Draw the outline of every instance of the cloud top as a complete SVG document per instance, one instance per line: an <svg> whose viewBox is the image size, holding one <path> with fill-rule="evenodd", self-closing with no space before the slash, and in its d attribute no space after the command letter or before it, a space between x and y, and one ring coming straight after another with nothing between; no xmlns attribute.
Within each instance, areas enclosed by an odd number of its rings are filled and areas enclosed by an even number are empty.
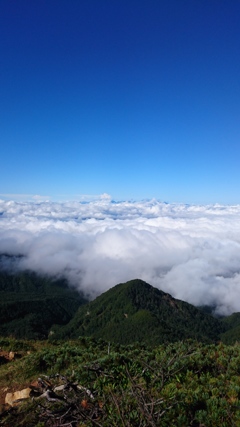
<svg viewBox="0 0 240 427"><path fill-rule="evenodd" d="M42 201L37 198L35 202L19 202L0 200L0 250L2 267L13 269L28 269L58 277L64 276L75 286L93 297L119 283L135 278L140 278L178 298L197 305L206 304L216 304L218 313L225 314L240 310L239 292L240 288L240 206L166 204L156 200L136 202L128 201L117 202L111 201L109 195L104 195L89 201L60 203L48 201Z"/></svg>

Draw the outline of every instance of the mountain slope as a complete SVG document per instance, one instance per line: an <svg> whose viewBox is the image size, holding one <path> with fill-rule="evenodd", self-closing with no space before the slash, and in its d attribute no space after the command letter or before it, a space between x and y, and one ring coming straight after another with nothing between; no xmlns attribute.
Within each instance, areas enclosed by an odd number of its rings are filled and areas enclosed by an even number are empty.
<svg viewBox="0 0 240 427"><path fill-rule="evenodd" d="M137 279L128 282L119 284L98 297L93 301L79 308L73 319L68 324L59 330L55 330L54 338L76 338L80 336L90 336L124 344L128 344L135 341L144 342L153 345L190 338L209 342L219 340L219 334L225 331L225 328L220 320L214 318L191 305L185 302L175 299L168 294L153 287L141 280Z"/></svg>
<svg viewBox="0 0 240 427"><path fill-rule="evenodd" d="M226 344L233 344L236 342L240 342L240 313L238 312L230 315L222 319L223 323L226 327L227 331L221 334L221 340Z"/></svg>
<svg viewBox="0 0 240 427"><path fill-rule="evenodd" d="M53 324L66 324L73 316L81 304L87 301L77 291L69 288L65 280L55 280L45 277L39 276L32 272L26 272L11 274L5 271L0 271L0 335L5 336L12 336L17 338L38 339L43 339L47 338L49 331Z"/></svg>

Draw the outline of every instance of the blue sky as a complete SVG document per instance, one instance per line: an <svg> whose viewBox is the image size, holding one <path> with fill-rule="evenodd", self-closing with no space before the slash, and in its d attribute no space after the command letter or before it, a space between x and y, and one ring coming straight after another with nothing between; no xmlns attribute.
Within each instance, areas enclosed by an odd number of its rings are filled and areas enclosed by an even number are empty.
<svg viewBox="0 0 240 427"><path fill-rule="evenodd" d="M240 32L239 28L240 4L238 0L227 1L219 0L144 0L44 0L29 1L23 0L0 0L0 145L1 195L37 194L55 199L72 198L82 194L93 195L107 193L117 200L154 198L171 202L240 204L239 184L240 180Z"/></svg>

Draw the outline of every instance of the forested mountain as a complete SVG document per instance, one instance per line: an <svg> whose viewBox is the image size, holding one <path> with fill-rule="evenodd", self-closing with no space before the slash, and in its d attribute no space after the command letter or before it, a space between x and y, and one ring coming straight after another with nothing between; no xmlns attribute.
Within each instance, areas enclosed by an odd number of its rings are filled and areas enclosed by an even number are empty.
<svg viewBox="0 0 240 427"><path fill-rule="evenodd" d="M185 302L175 299L168 294L155 288L141 280L136 279L128 282L119 284L98 297L93 301L79 308L77 312L69 324L59 329L54 331L53 338L76 338L80 336L91 336L122 344L129 344L136 341L154 345L190 338L208 342L213 342L220 339L220 334L224 332L228 328L218 319L216 319L193 306Z"/></svg>
<svg viewBox="0 0 240 427"><path fill-rule="evenodd" d="M75 290L69 288L65 280L55 280L37 275L32 272L26 272L11 274L5 271L0 271L0 336L13 336L18 338L39 339L43 339L47 338L49 331L53 324L65 324L71 319L80 305L86 302L85 298Z"/></svg>
<svg viewBox="0 0 240 427"><path fill-rule="evenodd" d="M70 288L66 280L56 280L52 278L40 276L33 272L9 273L5 271L0 271L0 336L12 336L17 338L36 339L55 339L76 338L80 336L89 336L123 344L129 344L133 342L144 342L151 345L156 345L190 338L205 342L215 342L220 340L229 345L240 340L240 313L235 313L230 316L220 319L211 315L211 310L199 308L180 300L175 299L168 294L138 279L117 285L90 302L81 294L77 290Z"/></svg>
<svg viewBox="0 0 240 427"><path fill-rule="evenodd" d="M231 315L224 318L222 320L227 330L225 333L221 334L221 339L224 343L229 344L233 344L236 342L240 342L240 313L238 312L231 314Z"/></svg>

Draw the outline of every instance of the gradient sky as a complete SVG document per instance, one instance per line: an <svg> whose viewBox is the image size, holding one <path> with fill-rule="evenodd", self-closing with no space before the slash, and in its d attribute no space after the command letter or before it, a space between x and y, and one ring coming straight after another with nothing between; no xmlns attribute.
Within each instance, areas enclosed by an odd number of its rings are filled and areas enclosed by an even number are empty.
<svg viewBox="0 0 240 427"><path fill-rule="evenodd" d="M117 200L155 198L168 202L240 204L240 198L240 18L240 2L236 0L100 0L0 0L0 188L1 198L16 198L18 194L49 196L53 199L76 198L83 194L93 195L107 193Z"/></svg>

